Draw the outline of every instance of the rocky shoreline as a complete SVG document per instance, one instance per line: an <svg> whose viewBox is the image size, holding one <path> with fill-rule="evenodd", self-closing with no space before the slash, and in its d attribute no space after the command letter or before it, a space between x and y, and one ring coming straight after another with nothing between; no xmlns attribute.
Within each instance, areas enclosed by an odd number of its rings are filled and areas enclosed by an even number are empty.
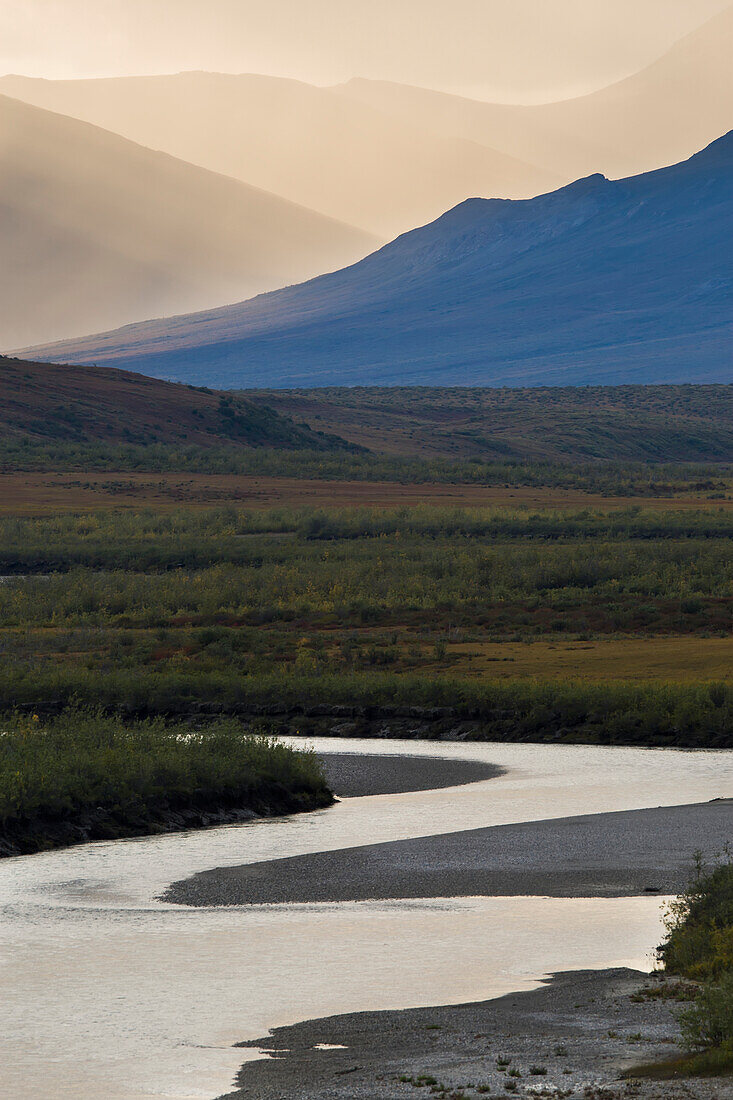
<svg viewBox="0 0 733 1100"><path fill-rule="evenodd" d="M399 1011L369 1012L330 1017L275 1029L266 1037L240 1045L265 1051L270 1055L244 1065L237 1078L237 1089L220 1100L420 1100L477 1100L481 1095L500 1100L516 1097L574 1098L578 1100L729 1100L733 1095L733 1078L653 1081L622 1078L637 1064L669 1060L679 1053L674 1009L680 983L626 969L601 970L558 973L539 988L483 1002Z"/></svg>

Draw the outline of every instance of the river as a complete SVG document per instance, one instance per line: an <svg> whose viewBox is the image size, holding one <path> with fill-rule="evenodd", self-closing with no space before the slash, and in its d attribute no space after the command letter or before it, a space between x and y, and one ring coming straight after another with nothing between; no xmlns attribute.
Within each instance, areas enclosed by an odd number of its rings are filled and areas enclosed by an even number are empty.
<svg viewBox="0 0 733 1100"><path fill-rule="evenodd" d="M732 795L733 757L730 753L570 746L356 741L329 739L309 743L321 751L424 755L487 761L507 769L500 777L464 786L404 794L352 798L315 813L180 834L87 845L0 862L0 1095L26 1100L211 1100L230 1089L236 1070L251 1052L232 1048L237 1041L262 1036L271 1027L348 1011L457 1003L533 987L552 970L625 965L648 969L662 928L659 897L616 899L474 898L311 905L187 908L155 900L170 883L208 868L479 827L587 813L697 802Z"/></svg>

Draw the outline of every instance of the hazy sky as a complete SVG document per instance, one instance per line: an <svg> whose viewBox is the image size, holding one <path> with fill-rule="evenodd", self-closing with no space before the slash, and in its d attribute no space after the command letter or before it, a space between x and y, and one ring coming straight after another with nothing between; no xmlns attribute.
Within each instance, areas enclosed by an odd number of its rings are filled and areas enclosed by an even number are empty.
<svg viewBox="0 0 733 1100"><path fill-rule="evenodd" d="M459 91L480 98L526 101L559 98L600 87L641 68L687 32L730 5L730 0L0 0L0 71L54 77L170 72L191 69L264 73L293 77L319 84L335 83L357 75Z"/></svg>

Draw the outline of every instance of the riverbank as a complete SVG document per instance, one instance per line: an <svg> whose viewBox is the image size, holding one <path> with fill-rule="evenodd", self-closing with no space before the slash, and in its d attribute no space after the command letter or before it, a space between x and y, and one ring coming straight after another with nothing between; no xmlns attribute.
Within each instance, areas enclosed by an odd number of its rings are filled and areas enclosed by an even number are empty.
<svg viewBox="0 0 733 1100"><path fill-rule="evenodd" d="M469 1002L497 997L557 971L625 966L644 970L650 949L661 940L659 897L609 899L463 898L429 901L196 909L156 902L169 884L210 868L407 839L419 835L525 822L530 818L624 810L686 799L702 803L726 793L731 777L729 754L555 746L458 745L329 741L315 743L317 753L395 753L485 762L506 769L496 780L384 797L348 798L329 810L123 842L82 845L25 859L0 861L0 916L6 952L4 1001L0 1006L0 1094L19 1098L115 1096L116 1100L227 1094L244 1060L256 1053L235 1048L237 1042L267 1035L271 1026L351 1013ZM429 1095L410 1086L407 1096Z"/></svg>
<svg viewBox="0 0 733 1100"><path fill-rule="evenodd" d="M264 785L255 793L245 792L228 803L223 799L200 797L200 805L195 805L195 796L189 805L172 805L168 799L163 799L160 804L127 808L99 807L71 814L62 818L41 816L28 821L13 822L0 829L0 858L27 854L99 840L113 840L176 832L251 821L259 817L272 817L311 811L332 805L335 800L330 790L312 791L291 791L274 785L269 789Z"/></svg>
<svg viewBox="0 0 733 1100"><path fill-rule="evenodd" d="M168 889L164 900L196 906L299 903L479 896L620 897L648 894L673 895L685 889L693 870L692 854L698 850L709 860L725 848L733 832L733 800L719 799L710 803L579 816L484 828L323 852L205 871ZM398 773L403 761L393 758L392 769Z"/></svg>
<svg viewBox="0 0 733 1100"><path fill-rule="evenodd" d="M27 854L94 840L109 840L237 822L254 817L306 811L331 805L335 800L314 753L298 750L269 738L249 734L236 722L219 722L202 733L156 720L128 723L93 712L71 710L46 723L35 714L26 720L14 714L4 720L0 743L0 857Z"/></svg>
<svg viewBox="0 0 733 1100"><path fill-rule="evenodd" d="M436 1096L445 1100L472 1100L483 1095L499 1098L539 1096L602 1100L728 1100L733 1094L733 1079L672 1081L621 1081L622 1074L640 1063L673 1058L678 1029L673 1013L676 983L627 969L560 973L537 989L482 1002L400 1011L357 1013L309 1021L274 1030L266 1037L240 1045L270 1051L272 1056L245 1064L238 1075L236 1091L227 1094L226 1100L390 1100Z"/></svg>
<svg viewBox="0 0 733 1100"><path fill-rule="evenodd" d="M64 817L39 815L31 820L5 823L0 829L0 857L24 854L98 840L111 840L241 823L260 817L273 817L325 808L335 803L334 794L339 798L439 789L492 778L502 773L503 769L478 761L332 753L318 755L326 786L290 790L282 783L262 784L260 789L217 798L194 792L188 804L172 805L168 798L162 798L158 804L117 807L97 806L79 810Z"/></svg>

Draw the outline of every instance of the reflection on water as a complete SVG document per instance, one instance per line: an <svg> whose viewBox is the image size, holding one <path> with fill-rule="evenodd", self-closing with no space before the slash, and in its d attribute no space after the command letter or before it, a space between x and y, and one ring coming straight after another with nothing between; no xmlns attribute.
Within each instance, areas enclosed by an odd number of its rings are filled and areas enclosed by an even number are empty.
<svg viewBox="0 0 733 1100"><path fill-rule="evenodd" d="M359 844L553 816L704 800L732 793L731 755L555 746L390 744L379 745L379 751L488 760L508 767L505 776L460 788L350 800L316 814L163 837L92 845L0 863L0 977L0 1093L11 1096L127 1100L211 1098L227 1089L247 1052L231 1049L235 1041L265 1035L269 1027L338 1012L473 1000L532 985L551 970L612 965L650 966L649 953L659 938L660 899L464 899L222 909L185 909L154 901L170 882L205 868ZM375 743L327 740L316 747L375 752Z"/></svg>

